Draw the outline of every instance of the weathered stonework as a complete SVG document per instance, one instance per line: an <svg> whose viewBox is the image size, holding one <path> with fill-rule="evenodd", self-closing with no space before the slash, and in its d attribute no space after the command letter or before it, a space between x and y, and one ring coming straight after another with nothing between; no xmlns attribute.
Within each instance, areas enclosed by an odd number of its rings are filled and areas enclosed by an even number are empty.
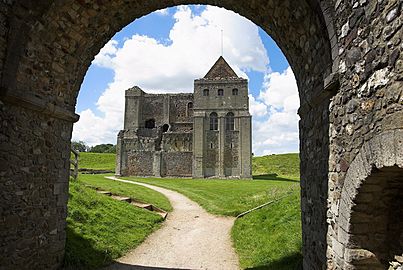
<svg viewBox="0 0 403 270"><path fill-rule="evenodd" d="M204 78L195 81L194 94L165 94L159 95L147 94L137 87L126 90L124 130L118 132L116 173L120 175L147 176L163 177L165 176L202 178L206 177L235 178L251 179L251 118L249 112L247 80L238 77L222 56L220 57ZM216 114L214 128L212 124L212 114ZM222 91L220 96L217 91Z"/></svg>
<svg viewBox="0 0 403 270"><path fill-rule="evenodd" d="M361 258L383 263L389 257L368 242L355 240L359 234L365 235L368 225L353 225L356 219L364 219L380 210L370 202L379 199L386 206L381 210L402 208L400 201L395 205L375 196L371 190L392 187L401 192L401 180L389 180L391 175L395 178L401 177L401 156L391 154L392 149L401 149L400 130L403 126L402 111L403 50L402 45L402 1L398 0L255 0L251 1L125 0L66 0L18 1L8 0L0 2L0 154L0 211L1 215L0 266L7 269L54 269L59 268L63 255L68 177L69 143L73 122L77 120L74 109L79 88L88 67L102 46L119 30L131 21L155 10L180 4L194 3L218 5L234 11L250 19L273 37L286 56L295 74L300 95L300 118L301 196L304 269L364 269ZM396 219L386 224L400 224L401 218ZM368 164L372 164L372 170L361 170ZM398 243L387 248L393 253ZM393 217L401 217L401 214L391 211ZM381 142L379 147L373 147L375 141ZM376 182L386 182L379 186Z"/></svg>

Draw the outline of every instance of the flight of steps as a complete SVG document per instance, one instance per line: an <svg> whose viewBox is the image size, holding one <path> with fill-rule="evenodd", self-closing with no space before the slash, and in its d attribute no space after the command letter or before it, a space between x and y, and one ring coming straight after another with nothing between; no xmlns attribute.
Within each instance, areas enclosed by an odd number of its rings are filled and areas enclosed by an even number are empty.
<svg viewBox="0 0 403 270"><path fill-rule="evenodd" d="M122 196L116 195L109 191L102 190L96 187L89 185L85 185L88 187L96 190L97 193L108 196L116 200L129 203L134 206L136 207L145 209L154 212L158 214L165 220L168 214L167 212L151 204L146 203L133 198Z"/></svg>

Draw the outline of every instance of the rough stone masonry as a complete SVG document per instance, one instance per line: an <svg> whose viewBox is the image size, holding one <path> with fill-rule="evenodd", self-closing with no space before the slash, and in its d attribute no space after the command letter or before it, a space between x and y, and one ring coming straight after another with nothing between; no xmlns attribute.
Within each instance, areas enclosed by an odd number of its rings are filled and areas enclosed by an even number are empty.
<svg viewBox="0 0 403 270"><path fill-rule="evenodd" d="M85 73L93 58L110 38L123 27L132 21L155 10L180 4L212 4L232 10L253 21L273 38L287 57L296 77L300 98L300 142L301 174L302 246L304 269L385 269L395 256L402 254L403 239L402 235L403 101L403 48L402 44L403 4L401 0L258 0L245 1L225 0L146 0L54 0L2 0L0 4L0 240L0 264L2 269L56 269L60 267L64 253L68 191L69 151L72 127L78 116L74 113L77 95Z"/></svg>
<svg viewBox="0 0 403 270"><path fill-rule="evenodd" d="M249 113L248 90L247 80L238 77L221 55L203 79L195 80L194 94L146 94L138 86L126 90L124 129L118 133L117 148L116 175L127 175L165 177L163 176L204 178L209 177L251 179L251 117Z"/></svg>

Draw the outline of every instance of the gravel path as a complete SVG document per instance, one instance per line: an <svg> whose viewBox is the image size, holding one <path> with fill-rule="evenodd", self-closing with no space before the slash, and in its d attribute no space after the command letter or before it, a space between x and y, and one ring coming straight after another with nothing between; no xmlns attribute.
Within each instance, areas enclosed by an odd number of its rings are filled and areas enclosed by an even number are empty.
<svg viewBox="0 0 403 270"><path fill-rule="evenodd" d="M232 246L232 242L230 236L230 232L236 218L216 216L208 213L197 204L178 192L142 183L128 181L110 177L112 179L128 183L141 185L162 193L169 199L174 209L168 216L162 227L151 235L138 247L119 259L117 263L105 268L109 270L116 269L216 269L239 269L238 258Z"/></svg>

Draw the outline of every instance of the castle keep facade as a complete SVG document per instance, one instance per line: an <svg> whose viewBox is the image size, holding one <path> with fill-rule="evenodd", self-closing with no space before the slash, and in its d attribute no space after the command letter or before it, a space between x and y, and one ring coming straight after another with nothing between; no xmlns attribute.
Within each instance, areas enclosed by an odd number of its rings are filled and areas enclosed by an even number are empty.
<svg viewBox="0 0 403 270"><path fill-rule="evenodd" d="M164 177L184 177L203 178L207 177L226 178L251 178L251 117L249 113L248 90L248 80L239 77L221 56L204 78L194 80L194 94L148 94L136 87L126 90L125 101L124 129L119 132L117 140L117 157L116 174L123 175Z"/></svg>

